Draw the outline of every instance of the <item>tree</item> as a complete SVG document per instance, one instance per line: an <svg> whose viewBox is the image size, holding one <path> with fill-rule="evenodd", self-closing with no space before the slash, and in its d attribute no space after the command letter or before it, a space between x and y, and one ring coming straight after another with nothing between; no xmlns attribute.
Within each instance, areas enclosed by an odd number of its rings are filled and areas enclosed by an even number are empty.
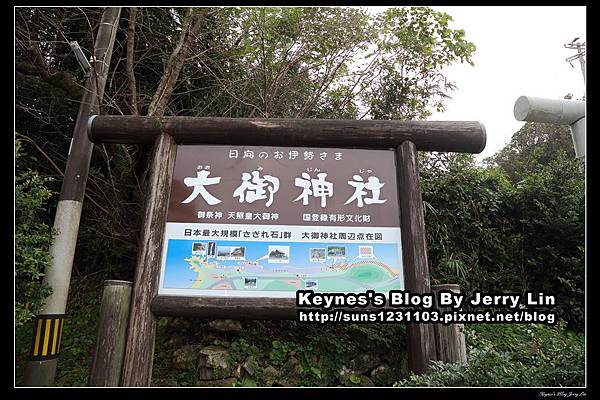
<svg viewBox="0 0 600 400"><path fill-rule="evenodd" d="M511 182L516 183L522 179L563 154L574 157L574 149L569 127L561 125L529 122L524 124L522 128L513 135L509 144L493 156L485 160L488 165L497 165L506 172Z"/></svg>
<svg viewBox="0 0 600 400"><path fill-rule="evenodd" d="M440 68L450 63L468 59L475 47L464 39L464 32L448 28L450 17L423 7L392 9L374 18L361 9L321 7L291 8L262 7L194 8L140 8L123 10L101 111L105 114L175 115L250 117L356 118L374 116L371 109L388 111L376 114L382 118L420 118L427 115L428 102L452 87L444 86ZM50 188L58 192L80 94L70 88L83 86L83 74L68 44L69 40L77 40L86 54L91 52L95 27L101 13L96 8L17 8L16 54L17 128L34 145L27 149L38 156L40 161L28 163L28 167L56 179ZM98 145L93 153L82 216L78 247L88 249L75 255L74 274L87 274L108 266L123 279L131 278L135 258L149 148L145 146L117 145ZM385 97L386 79L393 79L408 78L405 85L415 89L403 97L387 99L373 108L377 97ZM50 199L48 209L53 210L56 199Z"/></svg>

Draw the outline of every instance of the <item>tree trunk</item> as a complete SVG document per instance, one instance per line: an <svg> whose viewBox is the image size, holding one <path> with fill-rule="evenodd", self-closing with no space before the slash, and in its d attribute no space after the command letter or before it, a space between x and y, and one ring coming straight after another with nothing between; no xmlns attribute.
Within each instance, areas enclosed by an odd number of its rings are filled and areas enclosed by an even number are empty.
<svg viewBox="0 0 600 400"><path fill-rule="evenodd" d="M162 77L158 87L149 106L147 116L163 116L181 70L188 56L193 42L198 35L207 13L205 9L199 11L196 9L190 8L182 23L181 32L177 45L171 54L168 60Z"/></svg>

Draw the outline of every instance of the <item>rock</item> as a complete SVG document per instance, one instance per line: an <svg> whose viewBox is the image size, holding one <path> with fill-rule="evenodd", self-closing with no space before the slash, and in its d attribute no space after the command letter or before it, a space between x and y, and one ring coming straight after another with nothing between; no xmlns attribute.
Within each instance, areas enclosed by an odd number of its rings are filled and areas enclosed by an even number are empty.
<svg viewBox="0 0 600 400"><path fill-rule="evenodd" d="M371 379L363 375L361 375L360 378L361 380L358 386L363 387L374 387L376 386Z"/></svg>
<svg viewBox="0 0 600 400"><path fill-rule="evenodd" d="M240 333L243 328L241 322L237 320L227 319L220 319L211 321L208 325L209 329L219 332L236 333Z"/></svg>
<svg viewBox="0 0 600 400"><path fill-rule="evenodd" d="M176 318L172 318L168 323L167 321L167 326L169 330L176 331L184 331L190 328L192 323L188 320L181 318L174 317Z"/></svg>
<svg viewBox="0 0 600 400"><path fill-rule="evenodd" d="M343 367L338 371L338 378L340 382L342 385L346 383L350 376L354 374L352 370L345 366L341 366Z"/></svg>
<svg viewBox="0 0 600 400"><path fill-rule="evenodd" d="M177 387L178 385L177 380L173 378L160 378L158 379L152 379L151 382L151 386L156 387Z"/></svg>
<svg viewBox="0 0 600 400"><path fill-rule="evenodd" d="M293 356L288 358L286 362L281 368L279 372L279 377L274 383L281 386L291 387L292 386L297 386L300 379L300 376L303 370L301 363Z"/></svg>
<svg viewBox="0 0 600 400"><path fill-rule="evenodd" d="M264 369L263 372L263 381L265 386L272 386L275 381L279 375L278 371L274 367L269 365L269 366Z"/></svg>
<svg viewBox="0 0 600 400"><path fill-rule="evenodd" d="M213 344L211 345L219 346L227 348L229 348L231 347L231 343L219 337L219 338L214 339L211 343Z"/></svg>
<svg viewBox="0 0 600 400"><path fill-rule="evenodd" d="M376 367L380 363L380 359L376 354L368 353L362 353L357 357L351 360L348 364L348 368L353 371L357 374L362 374L370 371Z"/></svg>
<svg viewBox="0 0 600 400"><path fill-rule="evenodd" d="M253 356L249 356L242 365L242 367L246 372L249 375L254 375L255 371L255 360Z"/></svg>
<svg viewBox="0 0 600 400"><path fill-rule="evenodd" d="M229 378L214 380L202 380L197 382L196 386L201 387L230 387L234 386L237 382L237 379L232 377L233 378Z"/></svg>
<svg viewBox="0 0 600 400"><path fill-rule="evenodd" d="M195 367L198 356L198 346L190 345L185 345L173 353L173 357L172 362L173 368L180 370L190 369Z"/></svg>
<svg viewBox="0 0 600 400"><path fill-rule="evenodd" d="M394 377L394 373L392 369L386 364L382 364L377 367L371 371L370 377L377 385L382 386L389 386L393 383Z"/></svg>
<svg viewBox="0 0 600 400"><path fill-rule="evenodd" d="M239 364L235 366L232 371L232 377L239 379L242 377L243 370L241 364Z"/></svg>
<svg viewBox="0 0 600 400"><path fill-rule="evenodd" d="M203 348L199 351L198 363L199 369L199 380L217 380L230 377L233 369L229 361L229 352L227 348L220 346L210 345Z"/></svg>

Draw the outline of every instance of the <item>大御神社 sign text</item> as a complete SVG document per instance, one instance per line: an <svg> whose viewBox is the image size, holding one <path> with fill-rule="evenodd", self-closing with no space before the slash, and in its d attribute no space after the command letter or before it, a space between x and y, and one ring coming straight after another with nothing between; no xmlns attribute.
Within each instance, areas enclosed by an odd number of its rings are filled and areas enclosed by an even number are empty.
<svg viewBox="0 0 600 400"><path fill-rule="evenodd" d="M177 152L168 209L159 292L164 295L266 297L295 297L295 290L306 289L324 292L357 292L370 289L380 292L403 288L395 151L359 149L179 145Z"/></svg>

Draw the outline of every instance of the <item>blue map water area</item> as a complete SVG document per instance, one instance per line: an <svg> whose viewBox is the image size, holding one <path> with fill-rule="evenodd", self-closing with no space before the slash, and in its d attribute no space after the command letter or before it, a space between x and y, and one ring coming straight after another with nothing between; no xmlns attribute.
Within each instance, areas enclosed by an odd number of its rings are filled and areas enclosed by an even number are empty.
<svg viewBox="0 0 600 400"><path fill-rule="evenodd" d="M229 266L234 267L243 263L245 272L250 275L255 272L273 271L274 275L279 270L311 275L323 271L324 266L328 266L336 263L350 263L358 261L373 261L385 264L390 267L400 271L401 266L398 254L398 245L391 243L330 243L308 242L274 242L260 241L252 242L220 240L216 241L217 251L221 246L245 247L245 255L244 260L226 260L214 258L209 259L209 263L216 263L220 266ZM193 256L192 251L193 243L203 242L208 249L208 241L196 240L169 239L162 287L172 289L183 289L190 288L192 282L196 279L197 273L189 268L190 264L184 260ZM327 248L332 246L340 246L345 247L345 258L325 258L322 262L311 262L311 253L310 249L319 248L325 249L325 256L327 257ZM269 246L289 247L289 263L269 263ZM373 258L357 258L359 251L359 246L373 246ZM205 257L205 255L195 255L199 257ZM260 264L255 266L252 262Z"/></svg>

